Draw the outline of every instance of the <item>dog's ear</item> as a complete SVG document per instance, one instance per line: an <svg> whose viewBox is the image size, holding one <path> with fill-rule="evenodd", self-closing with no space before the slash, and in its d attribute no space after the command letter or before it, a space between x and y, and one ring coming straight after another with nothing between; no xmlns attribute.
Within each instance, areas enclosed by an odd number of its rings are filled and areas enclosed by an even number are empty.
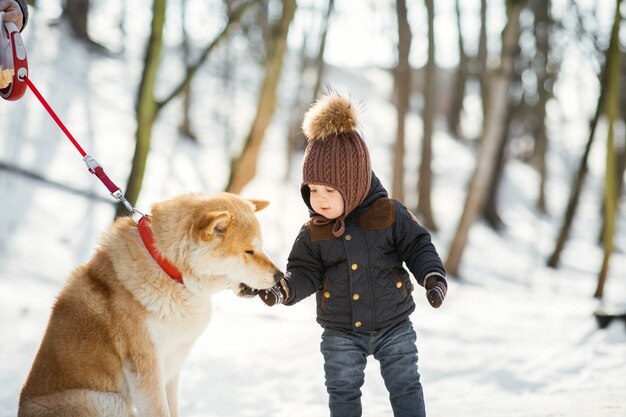
<svg viewBox="0 0 626 417"><path fill-rule="evenodd" d="M270 202L266 200L261 200L249 199L250 202L255 206L255 210L256 212L260 211L265 208L270 204Z"/></svg>
<svg viewBox="0 0 626 417"><path fill-rule="evenodd" d="M227 211L214 211L205 213L197 223L197 228L200 238L204 240L208 240L216 234L223 233L231 222L231 214Z"/></svg>

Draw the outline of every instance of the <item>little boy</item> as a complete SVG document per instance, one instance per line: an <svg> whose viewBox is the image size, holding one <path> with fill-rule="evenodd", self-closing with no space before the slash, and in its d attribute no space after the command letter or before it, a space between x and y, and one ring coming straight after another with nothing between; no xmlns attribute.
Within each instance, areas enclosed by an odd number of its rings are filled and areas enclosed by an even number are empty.
<svg viewBox="0 0 626 417"><path fill-rule="evenodd" d="M378 359L395 417L422 417L426 415L417 362L416 334L408 317L416 307L411 294L413 287L408 273L403 266L403 261L421 286L425 286L427 299L434 308L441 306L447 291L444 268L428 233L401 203L390 198L378 179L372 172L368 149L357 129L357 116L353 105L346 99L335 94L329 94L313 105L305 115L303 129L308 141L303 163L301 193L312 217L302 227L290 253L285 277L271 289L258 293L267 305L283 304L292 305L315 293L317 300L317 321L323 328L321 347L331 417L361 417L361 388L368 354Z"/></svg>

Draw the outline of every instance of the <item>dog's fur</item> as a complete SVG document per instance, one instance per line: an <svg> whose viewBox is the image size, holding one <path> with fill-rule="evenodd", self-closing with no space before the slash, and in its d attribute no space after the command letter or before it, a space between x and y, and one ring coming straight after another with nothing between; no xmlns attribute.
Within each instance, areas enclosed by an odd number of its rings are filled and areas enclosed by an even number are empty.
<svg viewBox="0 0 626 417"><path fill-rule="evenodd" d="M20 396L18 417L42 417L138 416L153 417L178 415L177 396L180 369L192 346L209 321L211 307L210 294L229 287L239 295L253 295L253 290L271 287L283 275L262 250L261 231L255 213L268 205L267 201L247 200L231 194L223 193L213 196L189 194L153 205L149 218L158 251L183 273L184 285L179 284L166 275L147 251L135 226L128 217L117 219L102 240L100 248L88 262L75 270L56 301L42 342Z"/></svg>

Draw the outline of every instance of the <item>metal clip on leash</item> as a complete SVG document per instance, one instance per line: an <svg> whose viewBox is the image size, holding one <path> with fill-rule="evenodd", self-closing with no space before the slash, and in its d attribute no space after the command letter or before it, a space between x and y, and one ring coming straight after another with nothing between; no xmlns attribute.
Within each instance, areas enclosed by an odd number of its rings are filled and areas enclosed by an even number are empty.
<svg viewBox="0 0 626 417"><path fill-rule="evenodd" d="M83 160L91 173L97 176L100 180L107 188L113 197L120 201L130 213L130 217L134 224L138 224L141 219L146 215L138 210L125 198L123 193L120 188L115 185L108 177L104 171L103 167L99 163L99 162L89 155L85 154Z"/></svg>
<svg viewBox="0 0 626 417"><path fill-rule="evenodd" d="M138 225L140 220L145 217L145 214L138 210L129 203L125 198L122 191L119 188L115 193L111 193L112 196L121 202L130 213L130 218L134 224Z"/></svg>

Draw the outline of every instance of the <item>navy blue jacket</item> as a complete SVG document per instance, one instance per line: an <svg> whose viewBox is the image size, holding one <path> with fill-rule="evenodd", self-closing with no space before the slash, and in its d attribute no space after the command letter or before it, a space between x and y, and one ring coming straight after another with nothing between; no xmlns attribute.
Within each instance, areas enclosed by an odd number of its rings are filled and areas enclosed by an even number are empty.
<svg viewBox="0 0 626 417"><path fill-rule="evenodd" d="M404 262L421 286L429 273L438 273L445 276L445 270L428 231L419 225L415 217L399 202L390 198L377 177L373 174L371 188L364 202L347 216L345 234L337 238L331 234L332 224L316 225L310 220L302 227L295 241L288 259L287 276L290 292L286 305L292 305L316 292L317 303L317 320L323 327L330 326L361 332L372 331L401 322L415 310L415 304L411 295L413 288L409 274L403 266ZM305 202L313 215L307 192L303 194Z"/></svg>

